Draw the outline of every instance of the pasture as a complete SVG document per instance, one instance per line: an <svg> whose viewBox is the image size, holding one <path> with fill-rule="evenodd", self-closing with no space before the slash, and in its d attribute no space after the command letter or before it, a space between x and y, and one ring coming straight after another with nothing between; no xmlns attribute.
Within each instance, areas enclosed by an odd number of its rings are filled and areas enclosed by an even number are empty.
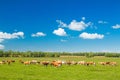
<svg viewBox="0 0 120 80"><path fill-rule="evenodd" d="M90 58L82 57L69 57L70 56L66 57L50 58L47 57L43 58L8 58L10 57L6 58L4 57L0 58L0 61L5 60L11 60L9 59L15 60L15 62L10 64L11 65L5 64L0 64L0 80L119 80L120 78L120 58L115 58L97 57ZM84 61L94 61L96 64L96 66L92 65L87 66L83 65L63 65L59 67L56 67L49 65L47 67L43 65L39 64L35 64L25 65L19 62L19 60L23 60L25 61L29 60L46 61L60 60L67 61ZM104 61L113 61L117 62L117 64L116 66L108 65L101 65L97 63Z"/></svg>

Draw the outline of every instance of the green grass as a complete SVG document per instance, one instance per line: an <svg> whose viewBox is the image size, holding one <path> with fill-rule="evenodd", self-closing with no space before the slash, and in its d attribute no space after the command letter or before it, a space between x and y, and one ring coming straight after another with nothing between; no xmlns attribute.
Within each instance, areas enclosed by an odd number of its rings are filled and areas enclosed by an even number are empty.
<svg viewBox="0 0 120 80"><path fill-rule="evenodd" d="M120 58L113 58L97 57L93 58L77 57L62 57L60 58L0 58L0 60L5 60L12 59L16 60L16 62L11 64L12 65L3 64L5 65L0 65L0 80L119 80L120 78ZM53 60L70 60L79 61L83 60L88 61L95 61L97 63L101 61L115 61L119 64L116 66L103 66L98 64L95 66L87 66L79 65L75 65L67 66L69 65L64 65L58 68L51 66L46 67L42 65L38 64L39 65L30 65L26 66L18 62L21 59L25 61L27 60L31 60L35 59L39 61L46 60L52 61Z"/></svg>

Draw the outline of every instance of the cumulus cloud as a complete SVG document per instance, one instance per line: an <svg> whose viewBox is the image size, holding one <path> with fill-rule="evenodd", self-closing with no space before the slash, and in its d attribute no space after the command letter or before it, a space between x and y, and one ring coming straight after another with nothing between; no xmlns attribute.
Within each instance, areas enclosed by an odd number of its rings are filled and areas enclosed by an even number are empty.
<svg viewBox="0 0 120 80"><path fill-rule="evenodd" d="M24 37L24 33L22 32L17 32L10 34L12 33L0 32L0 38L1 40L8 39L23 38Z"/></svg>
<svg viewBox="0 0 120 80"><path fill-rule="evenodd" d="M91 23L89 22L90 23L86 23L83 21L78 22L75 20L73 20L68 26L69 29L77 31L81 31L85 29L86 29L86 27L90 26Z"/></svg>
<svg viewBox="0 0 120 80"><path fill-rule="evenodd" d="M46 36L46 34L42 32L37 32L37 33L30 35L33 37L39 37Z"/></svg>
<svg viewBox="0 0 120 80"><path fill-rule="evenodd" d="M104 37L104 35L95 33L89 34L91 33L84 32L78 36L81 38L86 39L103 39Z"/></svg>
<svg viewBox="0 0 120 80"><path fill-rule="evenodd" d="M108 23L108 22L100 20L100 21L97 22L100 24L104 24Z"/></svg>
<svg viewBox="0 0 120 80"><path fill-rule="evenodd" d="M111 27L114 29L119 29L120 27L120 25L119 24L115 24L117 25Z"/></svg>
<svg viewBox="0 0 120 80"><path fill-rule="evenodd" d="M53 31L53 34L60 36L67 36L67 34L64 29L60 28L58 28L58 29Z"/></svg>
<svg viewBox="0 0 120 80"><path fill-rule="evenodd" d="M55 20L60 24L57 26L62 27L69 28L70 30L81 31L87 28L87 27L92 25L92 23L90 22L86 23L84 22L85 18L86 17L82 17L82 21L79 21L73 20L68 24L65 23L60 20Z"/></svg>
<svg viewBox="0 0 120 80"><path fill-rule="evenodd" d="M24 33L22 32L9 33L5 32L0 32L0 42L1 44L4 40L15 39L24 38ZM5 47L5 46L0 44L0 49L4 49Z"/></svg>
<svg viewBox="0 0 120 80"><path fill-rule="evenodd" d="M4 49L6 47L4 45L0 44L0 49Z"/></svg>

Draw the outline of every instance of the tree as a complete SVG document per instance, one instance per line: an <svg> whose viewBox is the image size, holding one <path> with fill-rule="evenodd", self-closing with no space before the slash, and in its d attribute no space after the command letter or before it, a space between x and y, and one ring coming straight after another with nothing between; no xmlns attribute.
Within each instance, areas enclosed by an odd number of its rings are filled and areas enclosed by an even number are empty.
<svg viewBox="0 0 120 80"><path fill-rule="evenodd" d="M86 53L85 56L89 58L94 57L94 53L90 52L91 53Z"/></svg>

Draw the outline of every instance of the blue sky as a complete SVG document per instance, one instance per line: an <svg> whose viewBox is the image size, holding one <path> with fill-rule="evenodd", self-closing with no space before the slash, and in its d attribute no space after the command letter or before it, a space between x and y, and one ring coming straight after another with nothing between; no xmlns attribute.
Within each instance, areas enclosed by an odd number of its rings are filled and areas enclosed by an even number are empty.
<svg viewBox="0 0 120 80"><path fill-rule="evenodd" d="M118 0L0 0L0 49L6 50L25 51L31 50L32 51L50 51L71 52L87 52L91 51L96 52L120 52L120 47L119 43L120 39L120 4L119 6L120 1Z"/></svg>

